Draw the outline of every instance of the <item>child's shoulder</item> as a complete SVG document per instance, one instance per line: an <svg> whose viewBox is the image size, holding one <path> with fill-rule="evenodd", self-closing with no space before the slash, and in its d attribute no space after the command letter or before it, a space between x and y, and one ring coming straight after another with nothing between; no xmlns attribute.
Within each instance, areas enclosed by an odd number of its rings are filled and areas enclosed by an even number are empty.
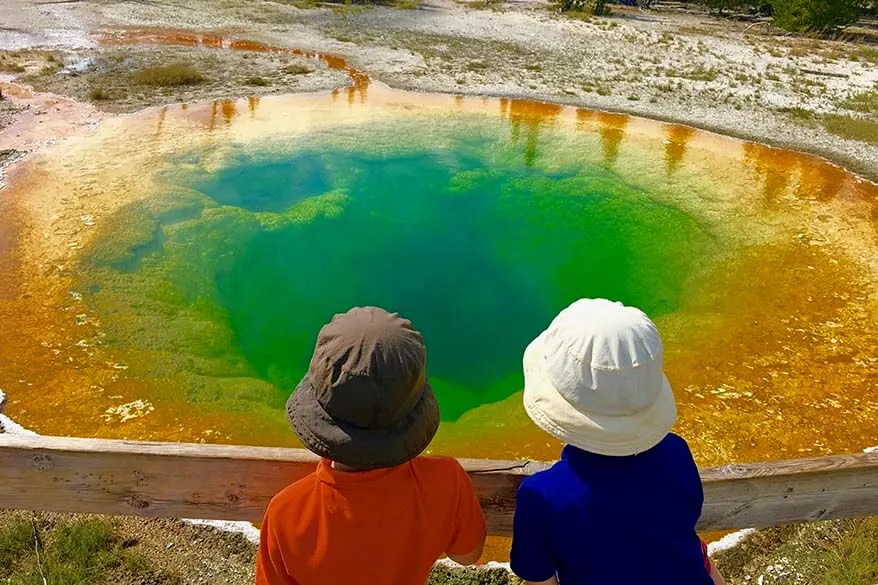
<svg viewBox="0 0 878 585"><path fill-rule="evenodd" d="M317 482L317 473L314 472L306 476L285 487L274 496L270 502L268 507L268 511L273 514L275 513L282 514L286 509L295 508L299 505L302 499L312 493Z"/></svg>
<svg viewBox="0 0 878 585"><path fill-rule="evenodd" d="M678 449L684 450L686 452L690 452L689 446L685 439L679 435L671 432L666 435L662 442L663 443L667 444L669 448Z"/></svg>
<svg viewBox="0 0 878 585"><path fill-rule="evenodd" d="M562 460L557 462L545 469L537 472L527 477L522 481L521 488L525 490L540 494L550 500L554 500L563 495L569 493L571 489L578 481L575 475L569 467L566 461Z"/></svg>
<svg viewBox="0 0 878 585"><path fill-rule="evenodd" d="M669 433L658 446L663 449L663 458L672 460L687 466L695 466L694 458L688 443L680 436L673 433Z"/></svg>
<svg viewBox="0 0 878 585"><path fill-rule="evenodd" d="M596 455L567 446L561 460L547 468L528 477L522 483L522 487L550 498L562 497L566 494L587 488L590 483L595 480L603 481L608 479L608 474L621 471L619 464L626 469L626 477L630 476L632 469L629 465L635 465L634 469L643 469L638 461L639 455L627 457L609 457ZM659 464L663 467L670 467L676 470L687 469L696 469L692 454L686 441L678 435L670 433L658 444L646 453L648 457L642 461L648 466Z"/></svg>

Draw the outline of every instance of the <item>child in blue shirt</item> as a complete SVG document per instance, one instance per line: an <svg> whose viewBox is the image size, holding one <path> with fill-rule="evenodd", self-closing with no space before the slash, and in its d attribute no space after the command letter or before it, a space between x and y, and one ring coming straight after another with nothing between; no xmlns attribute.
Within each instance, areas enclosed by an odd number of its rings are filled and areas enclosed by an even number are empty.
<svg viewBox="0 0 878 585"><path fill-rule="evenodd" d="M703 494L699 475L686 441L669 431L677 418L674 396L663 372L662 344L656 326L640 310L602 299L581 299L560 313L545 332L530 344L524 355L524 407L537 426L565 443L559 463L525 480L518 491L511 559L512 570L528 583L556 585L726 585L718 570L711 566L694 528L702 510Z"/></svg>

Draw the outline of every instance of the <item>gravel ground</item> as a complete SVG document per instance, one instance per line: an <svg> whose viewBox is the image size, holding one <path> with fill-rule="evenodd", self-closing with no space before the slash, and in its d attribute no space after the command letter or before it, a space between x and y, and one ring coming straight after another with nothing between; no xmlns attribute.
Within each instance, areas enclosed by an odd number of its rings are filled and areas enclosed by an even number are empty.
<svg viewBox="0 0 878 585"><path fill-rule="evenodd" d="M44 69L34 70L23 76L23 81L40 90L72 97L82 101L92 101L101 109L110 112L133 112L148 106L179 102L199 102L245 96L259 96L272 93L292 93L328 90L348 84L348 77L343 71L331 71L321 61L300 57L182 46L131 45L108 47L96 54L89 51L84 55L60 57L61 63L70 63L55 71ZM177 63L190 64L204 75L204 81L196 84L170 87L159 87L132 83L130 74L145 68L162 66ZM95 91L104 92L95 100Z"/></svg>
<svg viewBox="0 0 878 585"><path fill-rule="evenodd" d="M241 535L222 531L209 527L192 525L181 520L163 519L148 519L133 517L37 513L22 511L0 510L0 548L4 545L4 530L16 520L25 519L39 526L44 536L61 523L81 522L91 519L109 523L112 527L117 541L126 549L143 559L143 567L133 575L113 575L117 580L110 584L102 582L88 585L251 585L255 579L256 546ZM504 569L462 569L437 566L426 585L517 585L521 582Z"/></svg>

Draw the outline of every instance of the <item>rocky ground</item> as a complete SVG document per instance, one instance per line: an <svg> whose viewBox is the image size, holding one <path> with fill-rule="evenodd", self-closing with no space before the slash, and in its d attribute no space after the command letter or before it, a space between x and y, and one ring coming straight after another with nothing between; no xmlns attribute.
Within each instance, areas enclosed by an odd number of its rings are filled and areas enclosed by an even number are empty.
<svg viewBox="0 0 878 585"><path fill-rule="evenodd" d="M241 535L190 524L180 520L148 520L140 518L50 514L0 510L0 582L21 585L39 582L44 575L49 583L87 583L91 585L202 585L208 584L250 585L254 582L256 546ZM437 567L427 585L516 585L521 583L504 569L482 570L462 570ZM62 534L72 531L81 545L74 551L69 551L60 540ZM42 557L39 562L34 551L38 546Z"/></svg>

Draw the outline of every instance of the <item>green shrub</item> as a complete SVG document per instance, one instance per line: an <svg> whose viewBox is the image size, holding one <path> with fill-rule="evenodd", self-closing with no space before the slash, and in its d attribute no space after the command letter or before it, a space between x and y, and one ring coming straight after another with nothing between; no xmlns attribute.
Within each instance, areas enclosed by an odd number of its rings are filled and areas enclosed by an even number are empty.
<svg viewBox="0 0 878 585"><path fill-rule="evenodd" d="M112 526L102 521L91 520L76 522L63 522L56 528L54 536L55 540L53 553L68 563L84 567L92 567L108 564L103 554L112 551L116 537Z"/></svg>
<svg viewBox="0 0 878 585"><path fill-rule="evenodd" d="M313 69L305 65L301 64L292 64L283 68L282 71L285 73L293 75L304 75L312 73Z"/></svg>
<svg viewBox="0 0 878 585"><path fill-rule="evenodd" d="M194 85L203 82L205 78L199 71L189 64L180 63L165 66L147 67L133 74L133 82L143 85L163 87L170 87L186 85Z"/></svg>
<svg viewBox="0 0 878 585"><path fill-rule="evenodd" d="M689 79L697 81L713 81L718 77L719 73L716 69L706 67L702 65L698 65L683 76Z"/></svg>
<svg viewBox="0 0 878 585"><path fill-rule="evenodd" d="M257 86L266 86L271 85L269 81L261 77L257 76L246 78L245 83L246 85Z"/></svg>
<svg viewBox="0 0 878 585"><path fill-rule="evenodd" d="M609 0L560 0L559 4L561 12L581 12L587 14L599 16L610 14L610 10L607 6Z"/></svg>
<svg viewBox="0 0 878 585"><path fill-rule="evenodd" d="M0 529L0 579L10 576L11 572L7 574L6 570L11 571L21 557L34 547L33 529L30 521L23 519L14 519Z"/></svg>
<svg viewBox="0 0 878 585"><path fill-rule="evenodd" d="M823 585L852 585L874 583L878 573L878 518L867 518L855 522L851 531L838 541L829 544L827 558L827 570L819 584Z"/></svg>
<svg viewBox="0 0 878 585"><path fill-rule="evenodd" d="M56 523L13 516L0 519L0 583L12 585L84 585L114 583L134 583L154 585L181 585L182 581L178 576L157 569L138 551L126 547L112 524L104 520L88 519L62 520Z"/></svg>
<svg viewBox="0 0 878 585"><path fill-rule="evenodd" d="M712 12L716 12L720 14L727 10L742 9L748 8L754 3L750 0L699 0L699 4L706 7Z"/></svg>
<svg viewBox="0 0 878 585"><path fill-rule="evenodd" d="M870 114L878 114L878 86L876 89L851 95L841 104L845 109Z"/></svg>
<svg viewBox="0 0 878 585"><path fill-rule="evenodd" d="M110 94L101 88L92 88L89 93L89 98L94 101L102 101L111 99Z"/></svg>
<svg viewBox="0 0 878 585"><path fill-rule="evenodd" d="M863 0L772 0L773 18L774 24L786 30L797 32L815 31L820 32L833 32L843 29L858 20L860 10L864 7Z"/></svg>
<svg viewBox="0 0 878 585"><path fill-rule="evenodd" d="M871 119L835 114L826 115L822 120L823 126L832 134L845 138L859 141L874 145L878 145L878 122Z"/></svg>

